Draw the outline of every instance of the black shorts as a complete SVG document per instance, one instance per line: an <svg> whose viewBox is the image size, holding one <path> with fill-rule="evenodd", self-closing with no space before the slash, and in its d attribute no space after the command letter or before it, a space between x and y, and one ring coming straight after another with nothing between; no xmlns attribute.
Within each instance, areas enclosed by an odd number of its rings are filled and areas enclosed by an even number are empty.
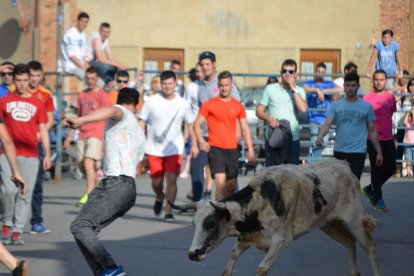
<svg viewBox="0 0 414 276"><path fill-rule="evenodd" d="M239 160L240 154L238 149L225 149L217 147L211 146L208 155L208 161L213 178L214 178L214 174L219 173L226 173L226 179L230 179L238 177L239 167Z"/></svg>

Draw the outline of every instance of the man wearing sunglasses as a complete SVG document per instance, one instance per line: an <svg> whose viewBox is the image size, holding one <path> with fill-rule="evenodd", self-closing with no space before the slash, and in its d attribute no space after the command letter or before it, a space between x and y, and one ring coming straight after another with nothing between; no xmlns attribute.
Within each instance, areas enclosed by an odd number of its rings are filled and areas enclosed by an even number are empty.
<svg viewBox="0 0 414 276"><path fill-rule="evenodd" d="M0 69L1 67L0 73L1 77L0 92L0 98L4 97L5 96L9 93L10 89L10 88L13 84L13 76L14 64L10 62L4 62L5 63L2 63Z"/></svg>
<svg viewBox="0 0 414 276"><path fill-rule="evenodd" d="M218 73L216 67L216 55L210 51L205 51L199 54L199 63L205 79L198 82L198 105L200 107L207 101L219 95L218 80ZM207 164L207 152L201 150L197 157L191 160L190 172L192 180L193 201L199 201L203 194L205 180L204 175L204 166L209 172L209 168ZM230 95L238 101L241 99L239 91L236 85L233 84ZM208 133L206 125L204 124L202 128L202 135L207 141ZM207 187L203 198L211 198L211 191Z"/></svg>
<svg viewBox="0 0 414 276"><path fill-rule="evenodd" d="M109 92L108 95L109 100L109 104L112 105L116 104L119 91L123 88L124 88L128 87L129 81L129 73L126 71L122 70L117 72L116 77L117 89L115 89Z"/></svg>
<svg viewBox="0 0 414 276"><path fill-rule="evenodd" d="M297 112L306 112L308 107L307 105L305 92L303 88L296 86L297 66L296 62L291 59L287 59L282 63L281 70L282 83L280 84L276 83L268 85L264 91L261 99L256 108L256 115L261 119L265 121L270 128L281 128L280 120L286 120L290 123L291 138L289 150L287 154L288 156L289 163L295 164L299 163L300 148L299 133L299 123L297 119ZM265 165L270 166L277 165L274 154L278 154L269 145L269 131L267 131L267 137L265 140Z"/></svg>

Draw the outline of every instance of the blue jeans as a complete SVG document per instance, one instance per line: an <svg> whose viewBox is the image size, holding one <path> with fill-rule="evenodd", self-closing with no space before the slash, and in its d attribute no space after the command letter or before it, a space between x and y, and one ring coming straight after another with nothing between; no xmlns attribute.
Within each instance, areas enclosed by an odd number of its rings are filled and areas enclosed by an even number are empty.
<svg viewBox="0 0 414 276"><path fill-rule="evenodd" d="M101 181L98 185L89 195L88 201L82 208L78 216L72 223L70 229L83 255L94 274L98 275L107 268L111 268L117 266L112 257L99 240L96 235L105 227L111 223L116 219L124 215L128 210L134 206L136 198L136 184L133 178L126 176L108 176Z"/></svg>
<svg viewBox="0 0 414 276"><path fill-rule="evenodd" d="M193 196L192 200L195 202L201 200L202 194L203 193L205 180L204 175L204 168L206 165L208 161L208 154L201 150L200 151L197 157L191 159L190 167L190 171L192 186L192 190Z"/></svg>
<svg viewBox="0 0 414 276"><path fill-rule="evenodd" d="M309 149L308 162L309 163L313 163L321 161L322 157L322 153L325 147L329 140L329 131L323 138L323 144L320 146L316 146L316 142L321 124L315 123L310 123L310 140L311 144Z"/></svg>
<svg viewBox="0 0 414 276"><path fill-rule="evenodd" d="M43 221L42 215L43 195L43 186L44 172L43 165L44 155L44 151L41 143L38 144L39 160L39 166L36 180L32 196L31 209L32 207L32 217L30 221L31 225L38 224L42 223Z"/></svg>
<svg viewBox="0 0 414 276"><path fill-rule="evenodd" d="M101 63L95 60L93 60L89 62L90 66L96 68L98 72L98 76L106 83L110 81L113 81L117 72L118 68L111 65L102 63Z"/></svg>

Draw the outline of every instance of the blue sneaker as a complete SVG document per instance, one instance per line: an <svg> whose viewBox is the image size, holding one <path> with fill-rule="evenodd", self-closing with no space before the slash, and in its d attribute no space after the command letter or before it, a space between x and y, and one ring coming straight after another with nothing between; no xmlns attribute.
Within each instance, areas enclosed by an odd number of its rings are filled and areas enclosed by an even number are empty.
<svg viewBox="0 0 414 276"><path fill-rule="evenodd" d="M51 231L41 224L39 223L40 224L36 224L32 225L30 233L33 234L43 234L50 233Z"/></svg>
<svg viewBox="0 0 414 276"><path fill-rule="evenodd" d="M370 186L365 186L365 187L361 189L364 195L367 197L368 201L374 209L376 208L375 205L376 207L374 196L372 190L371 191Z"/></svg>
<svg viewBox="0 0 414 276"><path fill-rule="evenodd" d="M389 209L387 208L383 199L381 197L380 201L379 199L375 205L375 210L378 211L384 212L388 212Z"/></svg>
<svg viewBox="0 0 414 276"><path fill-rule="evenodd" d="M122 266L118 266L117 268L113 269L109 269L109 268L105 270L101 273L101 276L125 276L127 275L124 271Z"/></svg>

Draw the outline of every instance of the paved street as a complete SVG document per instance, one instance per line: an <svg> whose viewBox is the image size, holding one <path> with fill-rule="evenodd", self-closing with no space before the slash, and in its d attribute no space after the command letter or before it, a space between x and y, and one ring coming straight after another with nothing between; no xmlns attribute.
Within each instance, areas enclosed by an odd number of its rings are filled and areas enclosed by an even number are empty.
<svg viewBox="0 0 414 276"><path fill-rule="evenodd" d="M129 275L210 275L220 275L225 265L234 241L231 237L208 256L203 263L191 262L186 255L193 236L192 217L176 215L177 222L173 224L165 223L159 218L154 217L152 210L154 198L148 177L139 177L137 181L138 192L136 204L126 215L102 231L100 237L119 264L123 265ZM62 184L56 185L49 181L45 183L45 196L44 213L45 223L53 233L42 235L24 234L26 244L22 246L7 246L15 255L31 262L31 275L36 276L82 276L91 274L69 231L69 225L79 211L75 204L84 191L85 187L84 180L78 181L66 176ZM405 276L414 275L414 184L412 180L392 179L384 188L384 196L390 209L390 213L378 213L371 210L364 199L365 211L377 219L376 237L378 254L382 275ZM320 231L315 231L292 243L273 267L268 275L348 275L348 261L344 248L326 236ZM255 269L265 254L252 247L238 261L234 275L254 275ZM373 275L367 258L358 247L358 263L362 275ZM185 202L185 193L190 189L190 179L180 179L178 202ZM240 186L246 185L250 177L240 177ZM0 275L9 275L3 267L0 270ZM368 176L364 175L362 182L367 184Z"/></svg>

